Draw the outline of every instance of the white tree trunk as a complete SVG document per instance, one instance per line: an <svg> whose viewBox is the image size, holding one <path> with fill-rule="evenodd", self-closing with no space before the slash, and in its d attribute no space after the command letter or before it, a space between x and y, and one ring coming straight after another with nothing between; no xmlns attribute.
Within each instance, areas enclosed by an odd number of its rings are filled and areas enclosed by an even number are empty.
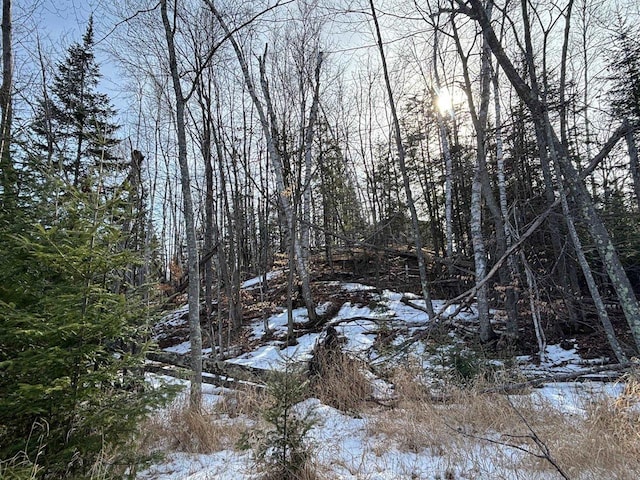
<svg viewBox="0 0 640 480"><path fill-rule="evenodd" d="M496 69L493 75L494 106L496 127L495 128L496 156L499 199L500 210L503 218L503 224L506 248L509 249L513 242L511 226L509 218L505 172L502 130L501 110L499 89L498 74ZM507 311L507 335L513 339L518 336L517 315L517 307L518 295L516 287L518 279L518 271L515 256L509 256L507 263L510 281L506 288L505 295L505 307Z"/></svg>

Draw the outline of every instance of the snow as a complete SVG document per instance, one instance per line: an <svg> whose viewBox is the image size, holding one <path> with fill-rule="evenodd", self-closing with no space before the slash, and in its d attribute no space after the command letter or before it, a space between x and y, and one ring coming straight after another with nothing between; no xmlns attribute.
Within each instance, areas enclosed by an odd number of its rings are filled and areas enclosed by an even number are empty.
<svg viewBox="0 0 640 480"><path fill-rule="evenodd" d="M414 451L407 451L382 436L371 434L370 429L373 414L365 414L359 417L346 414L322 403L316 398L310 398L298 404L295 409L302 416L309 412L315 423L307 438L316 463L325 471L330 471L328 478L339 480L357 480L428 479L447 478L447 472L455 472L454 478L500 478L516 480L522 478L551 480L557 477L553 473L531 472L525 475L519 467L527 455L507 446L493 446L486 443L462 443L463 447L453 452L440 452L436 449L424 448ZM223 450L208 455L200 454L172 453L161 462L136 475L139 480L160 480L257 479L250 453L231 450ZM542 405L560 405L564 413L581 415L583 411L580 402L582 394L575 390L575 384L557 384L537 391ZM620 389L607 387L598 393L614 394ZM213 392L204 395L211 397Z"/></svg>
<svg viewBox="0 0 640 480"><path fill-rule="evenodd" d="M267 319L268 327L272 334L276 335L281 334L287 334L288 318L287 311L283 311ZM251 331L251 338L256 339L263 337L266 333L263 320L259 320L251 323L250 327ZM308 316L306 308L297 308L292 311L294 323L303 323L308 322Z"/></svg>
<svg viewBox="0 0 640 480"><path fill-rule="evenodd" d="M471 478L537 479L544 480L557 478L554 472L521 470L528 455L509 447L462 439L458 452L444 452L429 448L407 451L385 437L371 433L376 411L368 411L358 416L339 411L312 397L295 406L300 414L311 413L316 422L308 435L315 462L325 478L340 480L365 480ZM426 313L402 302L405 297L418 307L424 307L424 301L417 296L388 291L374 293L373 287L356 283L336 283L343 291L369 291L373 302L368 306L345 303L330 322L343 339L342 347L345 352L366 360L383 359L383 354L376 351L375 343L378 332L383 326L405 332L394 340L397 345L430 321ZM228 449L206 455L174 452L136 476L142 480L258 479L250 453ZM510 395L513 405L530 398L540 408L552 408L569 417L583 418L592 399L615 398L623 392L623 383L577 382L547 383L526 395ZM306 333L298 338L295 346L283 346L282 341L269 341L227 362L262 369L285 370L292 363L308 361L322 333ZM559 345L546 345L544 362L536 364L537 356L516 357L517 368L526 376L581 371L592 366L583 360L575 347L567 349ZM440 346L435 353L426 351L424 344L419 342L413 345L409 353L419 360L426 372L443 370L442 358L461 349L454 336L451 344ZM374 397L383 401L394 398L394 386L367 371L367 376L372 384ZM267 319L268 328L276 338L287 334L287 314L284 310ZM204 406L210 407L219 401L225 389L204 384ZM262 319L249 324L250 339L261 339L266 333ZM472 322L478 318L472 306L458 314L457 320ZM294 321L299 324L308 321L305 308L293 310ZM175 324L186 313L182 308L165 320L165 324ZM184 342L166 350L179 353L189 352L189 342ZM244 288L254 288L262 279L258 277L244 282ZM433 302L434 311L443 310L446 301L438 300ZM171 383L189 386L187 381L168 379ZM318 306L318 312L325 312L330 303ZM450 305L446 313L452 313L458 306ZM271 279L283 272L272 272ZM499 360L494 365L503 365Z"/></svg>
<svg viewBox="0 0 640 480"><path fill-rule="evenodd" d="M372 347L375 341L377 326L373 321L367 320L356 320L351 322L339 324L336 328L336 330L347 339L346 344L342 349L347 352L358 355L369 351Z"/></svg>
<svg viewBox="0 0 640 480"><path fill-rule="evenodd" d="M246 281L242 283L242 288L247 289L251 289L255 288L262 283L264 277L262 275L255 277ZM283 274L283 270L277 270L273 271L267 272L267 281L280 276Z"/></svg>
<svg viewBox="0 0 640 480"><path fill-rule="evenodd" d="M223 451L210 454L196 454L176 453L169 455L162 464L155 465L141 473L136 478L143 480L209 480L213 479L222 480L236 480L240 478L249 478L250 459L248 453L240 453L229 451Z"/></svg>
<svg viewBox="0 0 640 480"><path fill-rule="evenodd" d="M276 345L265 345L251 352L246 353L233 359L227 360L228 362L260 369L271 370L285 370L290 363L305 362L311 359L311 353L320 334L313 333L301 336L298 340L298 344L281 349Z"/></svg>
<svg viewBox="0 0 640 480"><path fill-rule="evenodd" d="M189 308L188 303L174 310L163 318L162 322L159 324L162 326L169 327L173 327L178 326L183 323L183 318L188 314Z"/></svg>
<svg viewBox="0 0 640 480"><path fill-rule="evenodd" d="M190 352L191 344L189 341L186 341L181 343L164 349L166 351L181 354L186 354Z"/></svg>
<svg viewBox="0 0 640 480"><path fill-rule="evenodd" d="M376 289L375 287L358 283L340 282L334 282L340 284L341 289L348 292L354 292L371 291Z"/></svg>

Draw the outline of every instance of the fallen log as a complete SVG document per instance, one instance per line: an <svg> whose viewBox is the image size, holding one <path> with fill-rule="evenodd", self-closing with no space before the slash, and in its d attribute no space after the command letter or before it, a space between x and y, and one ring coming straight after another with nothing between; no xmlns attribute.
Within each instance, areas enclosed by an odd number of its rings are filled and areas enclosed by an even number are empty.
<svg viewBox="0 0 640 480"><path fill-rule="evenodd" d="M202 374L202 382L204 383L226 388L236 388L240 387L261 390L265 389L266 385L259 383L240 381L217 375ZM187 380L191 379L191 371L185 368L179 367L169 367L165 365L152 364L145 365L146 372L169 376L180 379Z"/></svg>
<svg viewBox="0 0 640 480"><path fill-rule="evenodd" d="M556 383L574 380L604 372L612 372L620 375L625 372L635 367L638 368L638 363L634 362L626 362L628 363L601 366L595 367L590 369L539 377L523 382L499 385L481 390L481 393L503 393L507 394L523 390L529 388L538 387L546 383Z"/></svg>
<svg viewBox="0 0 640 480"><path fill-rule="evenodd" d="M203 372L236 380L261 384L265 384L269 375L269 371L209 358L203 358ZM146 356L148 360L189 369L191 368L191 361L189 355L163 351L149 352Z"/></svg>

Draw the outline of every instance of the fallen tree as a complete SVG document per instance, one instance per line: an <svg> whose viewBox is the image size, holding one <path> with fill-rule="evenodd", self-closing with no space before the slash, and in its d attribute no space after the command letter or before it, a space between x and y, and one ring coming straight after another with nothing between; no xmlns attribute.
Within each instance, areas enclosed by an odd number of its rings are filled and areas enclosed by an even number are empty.
<svg viewBox="0 0 640 480"><path fill-rule="evenodd" d="M203 372L228 379L259 384L266 384L270 371L246 366L209 358L203 358ZM190 356L185 354L180 354L175 352L157 351L147 353L146 358L151 361L183 368L190 369Z"/></svg>

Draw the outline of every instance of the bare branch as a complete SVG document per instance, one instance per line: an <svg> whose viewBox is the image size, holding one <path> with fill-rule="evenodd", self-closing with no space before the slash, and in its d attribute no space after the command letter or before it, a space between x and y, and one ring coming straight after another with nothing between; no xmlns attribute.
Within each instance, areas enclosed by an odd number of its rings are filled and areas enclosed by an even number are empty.
<svg viewBox="0 0 640 480"><path fill-rule="evenodd" d="M93 43L97 45L105 40L111 35L112 35L117 28L122 25L134 19L140 15L145 13L149 13L154 11L160 6L160 2L157 2L154 6L148 9L139 10L132 14L131 16L127 17L120 21L114 24L110 31L105 34L102 38Z"/></svg>

